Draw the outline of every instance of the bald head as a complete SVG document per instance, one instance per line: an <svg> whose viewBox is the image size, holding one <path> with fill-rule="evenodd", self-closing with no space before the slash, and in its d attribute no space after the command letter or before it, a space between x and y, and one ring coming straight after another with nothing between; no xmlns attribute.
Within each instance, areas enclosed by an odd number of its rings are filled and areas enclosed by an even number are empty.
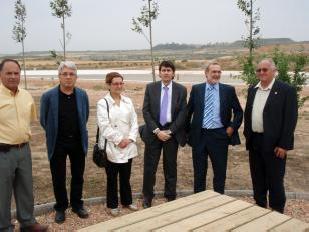
<svg viewBox="0 0 309 232"><path fill-rule="evenodd" d="M263 59L258 63L256 71L256 74L261 83L262 87L267 87L272 81L276 75L276 66L272 59Z"/></svg>

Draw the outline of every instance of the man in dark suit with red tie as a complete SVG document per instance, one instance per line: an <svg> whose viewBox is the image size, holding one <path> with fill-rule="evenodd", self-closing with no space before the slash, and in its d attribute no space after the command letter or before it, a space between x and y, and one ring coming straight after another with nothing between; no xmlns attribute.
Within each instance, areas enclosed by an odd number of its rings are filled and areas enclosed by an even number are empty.
<svg viewBox="0 0 309 232"><path fill-rule="evenodd" d="M294 88L283 82L275 79L276 73L276 67L273 61L269 59L264 59L257 65L256 74L260 81L256 86L251 86L248 91L245 113L244 134L246 138L246 147L249 152L249 157L251 176L256 204L262 207L267 207L267 192L269 192L269 206L274 210L283 213L286 199L284 185L284 179L287 151L293 149L294 141L294 132L296 125L298 112L296 92Z"/></svg>
<svg viewBox="0 0 309 232"><path fill-rule="evenodd" d="M163 163L165 182L164 196L169 201L174 200L176 196L177 168L177 154L179 145L185 146L186 140L184 127L187 113L187 102L186 104L187 91L185 87L173 81L175 74L175 65L170 61L162 61L159 66L159 75L161 80L147 85L144 98L143 107L143 115L145 123L145 126L141 133L142 138L145 143L144 160L143 191L143 195L144 199L143 204L144 208L150 207L154 195L153 190L157 168L160 158L161 152L163 149Z"/></svg>
<svg viewBox="0 0 309 232"><path fill-rule="evenodd" d="M188 123L187 128L189 132L189 143L192 147L192 151L194 172L194 193L206 190L206 179L208 164L208 155L210 158L214 172L213 185L214 191L223 194L224 192L226 175L228 146L230 144L235 145L240 144L238 129L242 122L243 112L235 91L235 88L229 85L219 83L221 75L221 68L218 63L214 62L208 65L205 71L206 79L206 83L197 84L192 87L188 104Z"/></svg>

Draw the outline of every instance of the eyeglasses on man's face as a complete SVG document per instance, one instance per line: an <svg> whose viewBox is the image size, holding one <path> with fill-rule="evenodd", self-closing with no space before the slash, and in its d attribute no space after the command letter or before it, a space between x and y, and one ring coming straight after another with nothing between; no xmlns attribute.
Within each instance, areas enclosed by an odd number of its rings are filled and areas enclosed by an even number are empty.
<svg viewBox="0 0 309 232"><path fill-rule="evenodd" d="M256 69L256 73L259 73L264 72L264 73L269 71L269 69L267 68L258 68L260 69Z"/></svg>
<svg viewBox="0 0 309 232"><path fill-rule="evenodd" d="M66 77L68 76L69 77L74 77L77 75L73 72L64 72L59 75Z"/></svg>

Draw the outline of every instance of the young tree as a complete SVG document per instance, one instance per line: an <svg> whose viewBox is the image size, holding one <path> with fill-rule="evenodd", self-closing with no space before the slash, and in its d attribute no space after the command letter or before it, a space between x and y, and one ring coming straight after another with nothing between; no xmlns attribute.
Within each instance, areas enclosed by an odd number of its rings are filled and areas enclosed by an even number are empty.
<svg viewBox="0 0 309 232"><path fill-rule="evenodd" d="M273 50L272 58L276 65L278 73L278 79L291 85L295 87L297 93L298 107L302 107L303 106L305 101L309 99L309 96L302 97L301 94L300 94L307 80L305 75L304 68L309 62L309 57L304 54L300 53L292 54L288 54L284 53L277 48Z"/></svg>
<svg viewBox="0 0 309 232"><path fill-rule="evenodd" d="M65 26L65 18L70 17L72 12L72 8L70 4L69 6L68 0L53 0L51 1L50 2L50 6L52 11L52 15L57 17L61 19L61 26L63 33L63 38L62 43L60 40L61 45L63 49L63 55L65 61L66 59L66 42L70 40L71 39L71 35L70 33L66 33Z"/></svg>
<svg viewBox="0 0 309 232"><path fill-rule="evenodd" d="M245 47L249 47L249 56L252 57L254 48L256 48L258 44L258 39L259 39L258 35L260 31L260 29L258 25L257 26L257 21L260 20L260 14L259 9L258 7L255 11L254 6L254 0L237 0L237 4L240 10L244 13L246 18L245 21L248 30L248 34L246 38L245 36Z"/></svg>
<svg viewBox="0 0 309 232"><path fill-rule="evenodd" d="M242 63L243 69L242 78L248 83L253 82L257 79L255 79L255 74L253 60L254 59L253 54L254 49L257 47L259 38L258 33L259 35L260 29L258 25L257 26L257 21L260 20L260 15L259 8L254 9L254 5L255 1L253 0L237 0L237 4L239 9L245 14L245 23L247 27L248 33L248 34L244 39L245 43L244 46L248 48L249 48L249 56L244 59L241 60L241 65Z"/></svg>
<svg viewBox="0 0 309 232"><path fill-rule="evenodd" d="M17 0L15 3L15 16L14 16L16 20L15 24L13 28L13 38L17 43L21 43L22 47L23 67L24 77L25 83L25 87L27 90L27 86L26 71L24 45L24 41L26 37L26 30L25 26L26 12L25 4L23 4L21 0Z"/></svg>
<svg viewBox="0 0 309 232"><path fill-rule="evenodd" d="M152 21L156 19L158 19L157 18L159 14L159 6L157 1L153 0L142 0L147 2L149 4L145 4L141 9L140 16L136 18L132 18L132 26L131 30L141 34L144 36L149 43L150 47L151 64L152 70L152 74L153 82L155 82L156 81L155 74L154 60L153 56L152 35ZM144 31L143 28L149 28L149 36L148 38Z"/></svg>

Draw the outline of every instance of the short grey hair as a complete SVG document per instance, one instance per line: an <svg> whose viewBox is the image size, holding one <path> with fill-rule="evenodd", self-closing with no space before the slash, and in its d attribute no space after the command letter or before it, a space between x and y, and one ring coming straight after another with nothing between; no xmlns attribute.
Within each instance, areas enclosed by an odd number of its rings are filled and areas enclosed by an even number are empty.
<svg viewBox="0 0 309 232"><path fill-rule="evenodd" d="M259 64L263 62L268 62L273 70L277 70L276 64L274 62L272 58L266 58L262 59L259 63Z"/></svg>
<svg viewBox="0 0 309 232"><path fill-rule="evenodd" d="M77 74L77 68L74 62L70 61L62 61L59 66L58 69L58 75L60 75L64 67L70 68L70 69L74 70L74 73Z"/></svg>
<svg viewBox="0 0 309 232"><path fill-rule="evenodd" d="M217 61L213 61L209 63L206 65L205 71L208 72L210 68L210 66L215 65L217 65L221 67L219 63Z"/></svg>

